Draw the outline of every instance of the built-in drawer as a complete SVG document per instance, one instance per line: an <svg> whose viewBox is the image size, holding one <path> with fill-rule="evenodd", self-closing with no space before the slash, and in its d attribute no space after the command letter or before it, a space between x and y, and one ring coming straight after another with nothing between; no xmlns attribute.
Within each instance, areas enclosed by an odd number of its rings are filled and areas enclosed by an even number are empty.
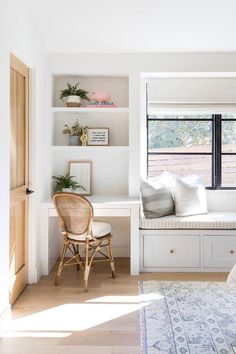
<svg viewBox="0 0 236 354"><path fill-rule="evenodd" d="M212 267L227 268L233 266L236 262L236 236L230 236L220 235L218 236L204 236L203 243L203 261L204 267Z"/></svg>
<svg viewBox="0 0 236 354"><path fill-rule="evenodd" d="M144 249L143 257L144 267L200 267L200 237L196 236L188 235L184 236L152 235L145 234L143 238L143 251Z"/></svg>

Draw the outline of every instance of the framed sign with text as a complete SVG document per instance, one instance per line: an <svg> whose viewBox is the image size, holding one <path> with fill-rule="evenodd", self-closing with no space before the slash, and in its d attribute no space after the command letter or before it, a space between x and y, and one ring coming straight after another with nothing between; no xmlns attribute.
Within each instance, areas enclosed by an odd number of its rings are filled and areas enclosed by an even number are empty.
<svg viewBox="0 0 236 354"><path fill-rule="evenodd" d="M105 145L105 146L109 145L109 128L88 128L87 131L88 140L87 145L89 146L93 145L94 146L101 146Z"/></svg>

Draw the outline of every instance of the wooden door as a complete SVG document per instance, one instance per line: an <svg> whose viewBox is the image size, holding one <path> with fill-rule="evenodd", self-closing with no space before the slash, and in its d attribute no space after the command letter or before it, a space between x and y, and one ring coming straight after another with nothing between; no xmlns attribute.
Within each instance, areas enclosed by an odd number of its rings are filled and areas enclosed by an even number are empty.
<svg viewBox="0 0 236 354"><path fill-rule="evenodd" d="M28 195L25 193L28 186L28 71L27 67L11 54L10 63L10 104L11 126L10 179L10 252L9 256L10 272L10 304L14 303L27 284L27 246L28 212Z"/></svg>

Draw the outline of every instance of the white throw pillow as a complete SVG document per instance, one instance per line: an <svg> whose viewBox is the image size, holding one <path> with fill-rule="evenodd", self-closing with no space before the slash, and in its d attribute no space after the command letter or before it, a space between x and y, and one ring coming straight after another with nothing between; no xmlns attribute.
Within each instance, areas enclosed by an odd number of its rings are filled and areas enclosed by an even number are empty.
<svg viewBox="0 0 236 354"><path fill-rule="evenodd" d="M176 216L188 216L193 215L204 214L208 212L207 207L206 191L204 186L201 182L201 178L196 175L186 177L182 179L176 177L172 175L171 180L171 187L175 204L175 208Z"/></svg>

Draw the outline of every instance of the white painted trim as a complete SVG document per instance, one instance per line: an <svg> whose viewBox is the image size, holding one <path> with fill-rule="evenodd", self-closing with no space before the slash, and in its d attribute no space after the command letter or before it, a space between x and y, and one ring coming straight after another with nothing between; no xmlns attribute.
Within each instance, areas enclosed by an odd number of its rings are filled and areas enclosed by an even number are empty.
<svg viewBox="0 0 236 354"><path fill-rule="evenodd" d="M139 231L138 233L139 227L139 207L135 207L137 208L131 208L130 223L130 274L133 275L139 275Z"/></svg>
<svg viewBox="0 0 236 354"><path fill-rule="evenodd" d="M229 273L232 268L200 268L202 267L194 268L185 268L175 267L165 268L159 267L158 269L156 268L148 267L150 268L140 266L140 272L185 272L183 273L188 272L199 273L197 272L204 273L209 273L213 272L222 273Z"/></svg>
<svg viewBox="0 0 236 354"><path fill-rule="evenodd" d="M146 179L147 177L147 137L146 108L147 110L146 103L146 93L147 95L146 88L147 80L141 77L140 80L140 175L142 179Z"/></svg>
<svg viewBox="0 0 236 354"><path fill-rule="evenodd" d="M140 176L140 99L141 95L140 88L140 77L139 73L133 73L129 75L129 171L128 175L129 195L131 197L139 197L139 180L136 176Z"/></svg>
<svg viewBox="0 0 236 354"><path fill-rule="evenodd" d="M11 317L11 308L9 304L2 312L0 315L0 338L2 338L4 336L5 332L6 329Z"/></svg>
<svg viewBox="0 0 236 354"><path fill-rule="evenodd" d="M40 221L41 219L40 226L40 246L41 251L40 253L42 275L48 275L50 270L49 269L49 244L48 240L49 226L49 213L48 206L44 203L45 204L41 204L40 215Z"/></svg>
<svg viewBox="0 0 236 354"><path fill-rule="evenodd" d="M36 163L36 150L35 148L36 136L35 97L36 88L35 87L35 69L31 68L29 71L29 183L28 188L34 190L35 183ZM29 211L28 218L29 216L28 225L28 282L29 284L37 282L40 276L38 275L36 276L36 263L37 248L36 246L37 242L36 221L36 198L35 194L31 194L33 195L29 195Z"/></svg>
<svg viewBox="0 0 236 354"><path fill-rule="evenodd" d="M170 106L162 104L162 105L156 108L154 110L160 114L183 114L181 113L190 114L196 114L196 113L200 114L204 114L208 113L213 114L211 113L219 114L230 113L235 114L236 112L236 107L234 106L227 106L220 105L222 106L201 106L203 107L198 106L198 107L193 105L183 106Z"/></svg>
<svg viewBox="0 0 236 354"><path fill-rule="evenodd" d="M236 72L141 72L140 76L147 79L154 78L232 78L236 77Z"/></svg>
<svg viewBox="0 0 236 354"><path fill-rule="evenodd" d="M58 146L54 145L50 148L54 151L86 151L92 153L92 152L95 153L100 149L104 152L108 152L113 151L111 152L129 151L129 146L98 146L70 146L64 145Z"/></svg>
<svg viewBox="0 0 236 354"><path fill-rule="evenodd" d="M120 113L129 113L129 109L128 107L124 107L110 108L109 107L105 108L100 107L96 108L92 108L80 107L76 108L60 107L52 107L51 110L53 112L67 112L74 113L72 112L81 113L92 113L90 112L97 113Z"/></svg>
<svg viewBox="0 0 236 354"><path fill-rule="evenodd" d="M179 236L177 235L185 236L194 235L215 236L222 236L220 235L230 236L232 235L236 237L236 230L229 229L227 230L221 229L223 230L217 229L218 230L204 229L155 229L140 229L140 235L145 234L156 235L154 234L168 235Z"/></svg>

